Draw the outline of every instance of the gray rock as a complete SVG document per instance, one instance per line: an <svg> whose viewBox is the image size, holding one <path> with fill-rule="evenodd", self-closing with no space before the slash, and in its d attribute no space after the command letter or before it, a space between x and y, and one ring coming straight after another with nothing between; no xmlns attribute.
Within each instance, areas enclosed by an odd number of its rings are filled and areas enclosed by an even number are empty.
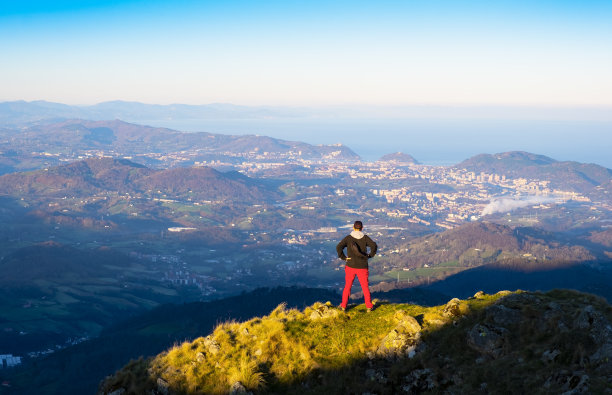
<svg viewBox="0 0 612 395"><path fill-rule="evenodd" d="M589 376L581 372L575 372L570 376L568 377L562 388L565 392L562 393L562 395L567 395L582 394L589 393L589 386L588 388L589 380Z"/></svg>
<svg viewBox="0 0 612 395"><path fill-rule="evenodd" d="M561 354L560 350L554 349L556 350L548 350L544 351L541 358L542 362L548 363L552 362Z"/></svg>
<svg viewBox="0 0 612 395"><path fill-rule="evenodd" d="M519 293L517 294L512 294L500 300L500 304L504 305L511 308L520 308L525 305L536 305L542 302L541 298L535 295L528 293Z"/></svg>
<svg viewBox="0 0 612 395"><path fill-rule="evenodd" d="M413 357L415 352L417 343L420 338L420 332L414 333L407 333L397 329L393 329L383 339L377 349L377 355L390 359L397 357L406 356Z"/></svg>
<svg viewBox="0 0 612 395"><path fill-rule="evenodd" d="M521 318L521 314L519 310L509 308L501 304L490 306L486 311L486 315L487 319L499 325L514 325L518 324Z"/></svg>
<svg viewBox="0 0 612 395"><path fill-rule="evenodd" d="M204 362L205 360L205 356L202 352L198 352L196 355L196 361L200 363Z"/></svg>
<svg viewBox="0 0 612 395"><path fill-rule="evenodd" d="M458 298L453 298L447 303L443 309L443 315L447 316L448 317L458 317L462 315L460 310L460 306L461 302Z"/></svg>
<svg viewBox="0 0 612 395"><path fill-rule="evenodd" d="M124 388L120 388L118 389L108 393L107 395L122 395L127 391Z"/></svg>
<svg viewBox="0 0 612 395"><path fill-rule="evenodd" d="M414 370L408 375L404 377L404 383L405 383L402 387L402 391L409 393L418 393L435 389L438 386L433 373L430 369L421 369L417 370Z"/></svg>
<svg viewBox="0 0 612 395"><path fill-rule="evenodd" d="M323 304L313 309L309 316L310 320L316 320L330 318L338 317L339 313L338 309L328 305Z"/></svg>
<svg viewBox="0 0 612 395"><path fill-rule="evenodd" d="M238 382L233 383L229 390L229 395L245 395L252 394L251 392L246 389L240 381L236 381Z"/></svg>
<svg viewBox="0 0 612 395"><path fill-rule="evenodd" d="M383 371L379 369L367 369L365 372L366 378L371 381L375 381L379 383L386 384L388 380L385 375Z"/></svg>
<svg viewBox="0 0 612 395"><path fill-rule="evenodd" d="M394 320L398 323L397 328L401 330L406 333L416 333L421 331L421 326L415 318L410 315L404 310L398 310L394 315Z"/></svg>
<svg viewBox="0 0 612 395"><path fill-rule="evenodd" d="M585 372L580 371L570 372L566 370L562 370L555 373L547 379L543 386L545 389L550 390L560 389L562 391L562 395L570 395L588 393L589 376L585 374Z"/></svg>
<svg viewBox="0 0 612 395"><path fill-rule="evenodd" d="M220 346L210 335L205 338L204 337L203 343L209 353L216 355L220 350Z"/></svg>
<svg viewBox="0 0 612 395"><path fill-rule="evenodd" d="M574 328L587 331L590 336L596 344L596 350L589 358L590 362L597 365L597 370L603 373L612 374L612 326L603 314L597 311L592 305L588 305L581 310L574 323Z"/></svg>
<svg viewBox="0 0 612 395"><path fill-rule="evenodd" d="M157 389L158 393L164 395L168 395L169 393L169 386L168 382L167 382L161 378L158 378L156 384L157 382Z"/></svg>
<svg viewBox="0 0 612 395"><path fill-rule="evenodd" d="M377 355L390 359L397 357L407 356L411 358L415 355L418 343L421 336L421 327L417 320L401 309L395 313L394 318L397 323L396 327L384 337L376 351Z"/></svg>
<svg viewBox="0 0 612 395"><path fill-rule="evenodd" d="M473 349L483 354L493 358L497 358L505 354L505 350L508 340L509 331L505 328L484 324L477 324L468 331L467 344Z"/></svg>

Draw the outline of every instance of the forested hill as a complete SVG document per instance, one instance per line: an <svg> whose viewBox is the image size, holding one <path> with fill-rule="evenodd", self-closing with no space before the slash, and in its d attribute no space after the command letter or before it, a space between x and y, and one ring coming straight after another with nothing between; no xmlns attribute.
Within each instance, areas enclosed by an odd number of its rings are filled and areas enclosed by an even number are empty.
<svg viewBox="0 0 612 395"><path fill-rule="evenodd" d="M5 194L17 196L39 196L54 197L75 196L90 197L100 193L136 194L162 191L173 196L189 196L196 199L215 200L231 199L246 202L265 201L277 198L279 193L254 180L236 173L223 173L208 167L175 168L164 170L154 170L124 159L98 158L92 158L38 171L7 174L0 177L0 189Z"/></svg>
<svg viewBox="0 0 612 395"><path fill-rule="evenodd" d="M560 161L541 155L518 151L513 151L495 154L480 154L459 163L454 167L467 169L476 173L484 172L488 174L497 174L512 178L520 178L550 180L552 187L584 193L596 187L600 186L609 190L612 179L612 170L598 165L581 163L570 161Z"/></svg>

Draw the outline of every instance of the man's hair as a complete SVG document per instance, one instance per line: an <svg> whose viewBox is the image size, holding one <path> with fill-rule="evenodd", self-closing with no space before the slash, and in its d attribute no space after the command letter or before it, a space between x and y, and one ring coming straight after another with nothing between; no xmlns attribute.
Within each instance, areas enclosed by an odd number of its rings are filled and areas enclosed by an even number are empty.
<svg viewBox="0 0 612 395"><path fill-rule="evenodd" d="M360 232L363 228L363 225L361 221L355 221L353 227L355 228L353 229L360 230Z"/></svg>

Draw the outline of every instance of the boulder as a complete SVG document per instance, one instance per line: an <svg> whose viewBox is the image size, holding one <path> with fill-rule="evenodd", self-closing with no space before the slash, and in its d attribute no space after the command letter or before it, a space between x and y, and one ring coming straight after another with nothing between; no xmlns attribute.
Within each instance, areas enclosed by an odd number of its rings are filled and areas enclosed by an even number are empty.
<svg viewBox="0 0 612 395"><path fill-rule="evenodd" d="M248 391L240 381L235 381L231 386L229 390L229 395L245 395L252 394L252 392Z"/></svg>
<svg viewBox="0 0 612 395"><path fill-rule="evenodd" d="M315 307L313 305L313 309L309 316L309 319L315 320L338 317L339 313L338 309L334 308L334 307L326 304L322 304Z"/></svg>
<svg viewBox="0 0 612 395"><path fill-rule="evenodd" d="M498 325L505 325L505 326L518 324L521 318L521 314L518 310L509 308L501 304L497 304L490 307L486 310L486 316L487 320L492 322Z"/></svg>
<svg viewBox="0 0 612 395"><path fill-rule="evenodd" d="M407 356L411 359L414 355L421 335L421 327L416 319L403 310L399 310L394 314L394 319L397 323L396 327L384 337L376 351L376 355L391 359L397 357Z"/></svg>
<svg viewBox="0 0 612 395"><path fill-rule="evenodd" d="M453 298L447 303L443 309L443 313L445 316L452 317L458 317L462 315L461 312L461 301L457 298Z"/></svg>
<svg viewBox="0 0 612 395"><path fill-rule="evenodd" d="M410 315L404 310L398 310L394 315L394 320L398 323L397 328L401 328L403 332L410 333L416 333L421 331L421 326L415 318Z"/></svg>
<svg viewBox="0 0 612 395"><path fill-rule="evenodd" d="M168 382L167 382L161 378L158 378L156 383L157 385L157 393L163 395L168 395L169 393L169 386Z"/></svg>
<svg viewBox="0 0 612 395"><path fill-rule="evenodd" d="M418 340L420 337L420 332L414 334L406 333L393 329L383 339L377 349L377 355L390 359L397 357L406 356L410 357L414 356Z"/></svg>
<svg viewBox="0 0 612 395"><path fill-rule="evenodd" d="M216 355L220 350L220 346L210 335L206 337L205 337L203 341L203 345L206 347L207 351L208 352L214 355Z"/></svg>
<svg viewBox="0 0 612 395"><path fill-rule="evenodd" d="M468 331L467 344L473 349L483 354L495 359L501 356L505 353L505 347L508 342L509 331L507 329L487 324L476 324Z"/></svg>
<svg viewBox="0 0 612 395"><path fill-rule="evenodd" d="M504 298L500 299L500 303L507 307L520 309L522 307L526 305L530 305L533 307L538 305L542 302L541 298L535 295L528 293L518 293L514 294L511 294Z"/></svg>

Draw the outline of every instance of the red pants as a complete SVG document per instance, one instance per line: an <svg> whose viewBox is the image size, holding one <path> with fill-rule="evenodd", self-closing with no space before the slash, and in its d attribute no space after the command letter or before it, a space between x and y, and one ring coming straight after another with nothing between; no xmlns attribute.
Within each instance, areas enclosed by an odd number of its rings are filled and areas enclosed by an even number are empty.
<svg viewBox="0 0 612 395"><path fill-rule="evenodd" d="M365 301L366 308L372 308L371 298L369 289L368 278L368 269L356 269L345 265L345 286L343 291L342 300L341 306L346 308L355 276L357 276L363 292Z"/></svg>

